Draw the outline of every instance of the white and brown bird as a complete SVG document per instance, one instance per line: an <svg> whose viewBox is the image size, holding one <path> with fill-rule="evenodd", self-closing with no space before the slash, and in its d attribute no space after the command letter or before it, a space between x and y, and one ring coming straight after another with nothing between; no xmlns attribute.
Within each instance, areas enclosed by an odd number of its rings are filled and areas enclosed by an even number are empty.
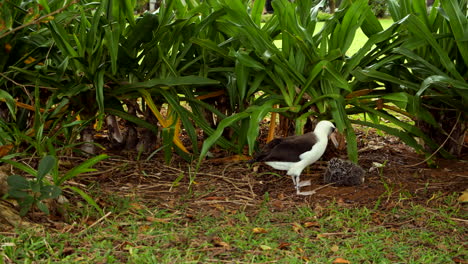
<svg viewBox="0 0 468 264"><path fill-rule="evenodd" d="M291 176L298 195L310 195L314 192L301 192L299 187L308 186L311 184L310 180L300 182L300 175L305 168L318 160L324 153L328 143L328 139L331 138L335 146L339 145L334 135L335 127L333 123L329 121L320 121L313 132L310 132L303 135L292 136L284 138L278 138L271 141L255 156L252 162L263 162L277 170L287 170L287 175Z"/></svg>

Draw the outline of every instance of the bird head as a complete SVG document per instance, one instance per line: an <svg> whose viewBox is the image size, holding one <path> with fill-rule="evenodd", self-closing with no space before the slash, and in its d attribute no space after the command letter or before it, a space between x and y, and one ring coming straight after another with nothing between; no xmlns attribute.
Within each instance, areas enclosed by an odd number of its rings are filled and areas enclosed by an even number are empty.
<svg viewBox="0 0 468 264"><path fill-rule="evenodd" d="M328 138L330 138L335 146L336 147L338 147L339 144L337 139L336 136L337 136L336 133L338 133L335 126L332 122L325 120L323 120L318 123L314 131L314 133L324 133L326 134Z"/></svg>

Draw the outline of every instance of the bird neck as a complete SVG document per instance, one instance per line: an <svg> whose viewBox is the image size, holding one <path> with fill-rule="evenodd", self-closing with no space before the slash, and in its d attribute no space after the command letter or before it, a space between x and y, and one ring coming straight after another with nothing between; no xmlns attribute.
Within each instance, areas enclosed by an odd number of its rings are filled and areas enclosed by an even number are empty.
<svg viewBox="0 0 468 264"><path fill-rule="evenodd" d="M315 134L317 138L318 142L325 142L325 145L327 141L328 143L328 134L326 132L320 131L314 131Z"/></svg>

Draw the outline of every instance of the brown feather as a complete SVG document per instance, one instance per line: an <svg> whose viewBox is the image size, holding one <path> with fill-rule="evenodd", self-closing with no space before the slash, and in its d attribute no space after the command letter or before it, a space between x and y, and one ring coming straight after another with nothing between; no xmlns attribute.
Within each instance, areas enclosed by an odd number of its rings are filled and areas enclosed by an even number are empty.
<svg viewBox="0 0 468 264"><path fill-rule="evenodd" d="M313 132L311 132L306 134L302 135L274 139L264 146L260 153L259 153L254 157L254 161L261 162L273 161L296 162L300 161L300 155L305 152L310 151L315 143L317 142L317 138Z"/></svg>

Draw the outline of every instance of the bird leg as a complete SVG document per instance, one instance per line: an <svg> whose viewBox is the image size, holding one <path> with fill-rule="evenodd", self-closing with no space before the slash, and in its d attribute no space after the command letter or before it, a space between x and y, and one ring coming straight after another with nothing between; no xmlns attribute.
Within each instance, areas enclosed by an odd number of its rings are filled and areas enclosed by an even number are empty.
<svg viewBox="0 0 468 264"><path fill-rule="evenodd" d="M297 190L297 186L296 177L299 178L298 176L293 175L291 176L292 178L293 183Z"/></svg>
<svg viewBox="0 0 468 264"><path fill-rule="evenodd" d="M314 191L308 191L302 192L300 191L300 187L306 186L310 186L311 185L311 181L309 180L304 181L300 181L300 175L296 175L298 176L292 176L293 182L295 186L297 193L297 195L311 195L315 193Z"/></svg>
<svg viewBox="0 0 468 264"><path fill-rule="evenodd" d="M308 186L312 185L311 184L311 180L307 180L303 181L300 181L298 184L299 187Z"/></svg>
<svg viewBox="0 0 468 264"><path fill-rule="evenodd" d="M300 175L296 176L292 176L293 182L296 187L300 187L309 186L311 185L311 181L310 180L300 181Z"/></svg>

